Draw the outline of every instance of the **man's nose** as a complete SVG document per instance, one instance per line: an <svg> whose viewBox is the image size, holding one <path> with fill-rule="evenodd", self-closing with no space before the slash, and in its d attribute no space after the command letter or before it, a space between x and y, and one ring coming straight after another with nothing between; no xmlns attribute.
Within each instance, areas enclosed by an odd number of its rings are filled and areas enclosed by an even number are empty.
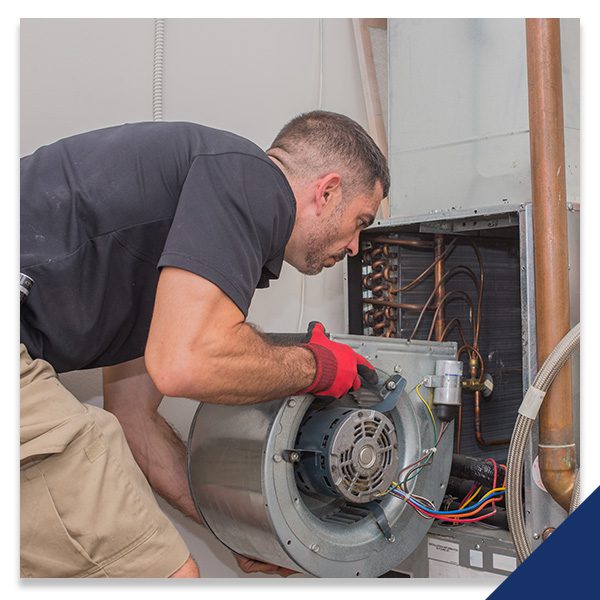
<svg viewBox="0 0 600 600"><path fill-rule="evenodd" d="M358 254L359 248L359 240L360 232L358 232L352 239L350 243L351 244L348 244L346 248L347 252L350 256L355 256Z"/></svg>

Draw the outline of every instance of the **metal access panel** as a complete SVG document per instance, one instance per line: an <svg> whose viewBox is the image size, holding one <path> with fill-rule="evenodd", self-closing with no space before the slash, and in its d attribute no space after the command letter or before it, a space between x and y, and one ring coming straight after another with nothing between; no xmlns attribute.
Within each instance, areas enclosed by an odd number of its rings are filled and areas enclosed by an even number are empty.
<svg viewBox="0 0 600 600"><path fill-rule="evenodd" d="M473 579L496 577L500 580L509 575L517 566L517 559L510 533L504 530L487 529L472 524L459 527L445 526L436 524L431 529L428 535L411 556L392 571L405 576L420 578L450 578Z"/></svg>
<svg viewBox="0 0 600 600"><path fill-rule="evenodd" d="M476 209L503 204L514 206L529 202L531 194L525 19L390 19L388 23L389 104L389 157L391 176L390 204L392 217L407 217L451 210ZM571 202L579 202L579 19L561 19L567 198Z"/></svg>

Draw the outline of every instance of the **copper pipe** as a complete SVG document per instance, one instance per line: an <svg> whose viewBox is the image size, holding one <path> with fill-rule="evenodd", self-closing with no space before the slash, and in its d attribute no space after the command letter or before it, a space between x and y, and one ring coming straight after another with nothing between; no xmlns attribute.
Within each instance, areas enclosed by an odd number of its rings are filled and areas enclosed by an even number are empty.
<svg viewBox="0 0 600 600"><path fill-rule="evenodd" d="M466 341L459 318L452 318L446 325L441 337L440 341L444 341L447 335L454 325L456 325L458 329L463 345L466 345Z"/></svg>
<svg viewBox="0 0 600 600"><path fill-rule="evenodd" d="M388 286L384 284L382 284L372 288L372 293L376 295L388 289Z"/></svg>
<svg viewBox="0 0 600 600"><path fill-rule="evenodd" d="M394 320L396 318L395 309L396 308L388 307L387 306L384 313L386 318L392 320Z"/></svg>
<svg viewBox="0 0 600 600"><path fill-rule="evenodd" d="M436 306L442 306L442 309L439 315L435 321L435 338L437 341L441 341L443 332L445 328L445 315L441 301L445 294L445 286L443 285L444 263L442 258L444 249L444 236L440 234L434 234L434 253L435 261L434 278Z"/></svg>
<svg viewBox="0 0 600 600"><path fill-rule="evenodd" d="M434 313L433 319L428 335L428 340L430 339L432 334L436 318L439 312L450 299L456 296L463 298L467 302L469 306L469 317L472 324L473 322L473 318L474 308L473 303L470 296L461 290L454 290L445 294L441 300Z"/></svg>
<svg viewBox="0 0 600 600"><path fill-rule="evenodd" d="M483 446L491 446L508 445L510 442L510 438L506 439L501 439L485 440L482 433L481 422L480 402L481 398L481 392L475 390L474 395L474 413L475 437L478 443Z"/></svg>
<svg viewBox="0 0 600 600"><path fill-rule="evenodd" d="M429 307L437 291L437 287L450 278L462 271L469 273L474 277L474 275L469 268L459 265L446 272L442 278L441 282L436 285L424 305L423 313L419 315L413 331L410 336L409 341L413 338L417 331L422 319L425 309ZM474 308L471 300L469 296L468 300L471 310L470 317L472 323L473 321L473 312ZM444 296L454 295L459 291L452 291ZM432 331L430 330L428 339L430 339ZM466 293L461 291L462 295L466 296Z"/></svg>
<svg viewBox="0 0 600 600"><path fill-rule="evenodd" d="M408 247L415 248L425 248L429 249L433 247L433 243L431 241L418 239L394 238L382 237L379 236L375 237L369 237L368 241L375 243L390 245L395 245Z"/></svg>
<svg viewBox="0 0 600 600"><path fill-rule="evenodd" d="M528 85L535 272L537 356L538 366L542 364L559 341L569 330L568 234L567 222L561 51L560 46L560 19L526 19ZM545 398L540 411L539 432L539 458L542 480L549 493L564 509L568 511L575 480L576 457L574 439L571 378L571 363L567 362L554 381Z"/></svg>
<svg viewBox="0 0 600 600"><path fill-rule="evenodd" d="M436 293L439 285L441 287L445 281L461 272L463 272L469 275L478 291L478 298L481 298L480 286L474 273L470 268L462 265L453 267L450 271L446 272L438 284L434 289L434 291L426 303L427 305ZM473 329L474 341L477 334L480 310L480 303L478 300L478 307L477 316ZM433 331L433 327L429 330L428 340L431 340ZM442 341L444 337L444 332L442 332L442 337L437 341ZM469 298L471 309L473 312L473 305ZM436 302L436 307L439 305ZM472 313L471 315L471 322L472 320Z"/></svg>
<svg viewBox="0 0 600 600"><path fill-rule="evenodd" d="M405 292L414 287L423 281L431 272L434 268L437 263L435 261L430 265L418 276L413 280L404 286L399 288L391 289L390 292L394 294ZM455 237L448 245L444 251L440 259L441 260L446 257L450 254L455 245L457 241Z"/></svg>
<svg viewBox="0 0 600 600"><path fill-rule="evenodd" d="M477 313L476 324L474 334L473 346L478 349L478 343L480 331L481 315L481 309L483 296L484 282L484 271L483 262L480 250L472 240L468 237L468 241L472 246L477 258L479 267L480 275L478 287L478 292Z"/></svg>
<svg viewBox="0 0 600 600"><path fill-rule="evenodd" d="M384 306L406 310L420 311L424 309L423 305L403 303L398 303L386 300L375 298L363 298L363 304L370 304L380 306ZM433 311L435 307L429 307L425 310L429 310Z"/></svg>
<svg viewBox="0 0 600 600"><path fill-rule="evenodd" d="M385 279L391 282L393 282L397 280L396 276L392 274L392 271L396 271L396 266L394 265L387 265L383 270L383 275ZM392 289L390 292L393 293Z"/></svg>

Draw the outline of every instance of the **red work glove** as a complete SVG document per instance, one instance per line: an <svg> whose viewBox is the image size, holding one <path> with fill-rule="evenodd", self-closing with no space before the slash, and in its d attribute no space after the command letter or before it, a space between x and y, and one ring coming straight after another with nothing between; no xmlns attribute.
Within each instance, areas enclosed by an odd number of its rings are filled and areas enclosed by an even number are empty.
<svg viewBox="0 0 600 600"><path fill-rule="evenodd" d="M349 390L358 390L361 385L359 374L369 383L376 384L378 379L375 369L366 359L347 345L330 340L325 334L324 326L318 322L310 322L308 330L308 342L302 345L311 350L316 360L317 371L313 384L297 393L300 394L311 393L315 395L339 398L346 394Z"/></svg>

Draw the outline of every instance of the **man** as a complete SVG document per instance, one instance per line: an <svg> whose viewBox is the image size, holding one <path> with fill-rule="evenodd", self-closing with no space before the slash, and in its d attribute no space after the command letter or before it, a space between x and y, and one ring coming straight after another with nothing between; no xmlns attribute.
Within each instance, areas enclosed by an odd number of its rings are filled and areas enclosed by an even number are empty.
<svg viewBox="0 0 600 600"><path fill-rule="evenodd" d="M85 133L41 148L21 161L21 271L35 281L21 315L21 571L25 577L198 577L199 571L180 536L155 503L153 489L189 517L201 522L188 488L184 445L157 410L164 395L228 404L252 403L302 393L339 397L360 385L359 374L373 378L372 366L347 346L327 340L321 324L311 327L306 345L278 347L244 321L254 290L277 278L284 260L305 274L316 274L357 250L360 231L371 223L390 183L385 159L368 134L350 118L317 110L297 117L282 129L266 153L250 142L232 134L189 123L137 123ZM59 382L55 372L104 367L104 410L79 403ZM242 570L289 574L289 570L236 556Z"/></svg>

